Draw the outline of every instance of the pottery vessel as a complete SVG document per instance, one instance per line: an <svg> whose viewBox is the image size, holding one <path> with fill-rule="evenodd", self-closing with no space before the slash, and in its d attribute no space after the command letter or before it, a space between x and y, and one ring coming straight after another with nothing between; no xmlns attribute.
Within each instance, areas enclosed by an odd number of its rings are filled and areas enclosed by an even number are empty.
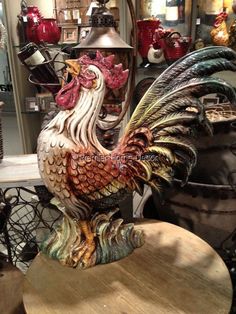
<svg viewBox="0 0 236 314"><path fill-rule="evenodd" d="M40 25L37 28L37 37L39 41L41 41L53 44L57 44L60 39L61 33L60 29L57 24L56 19L50 18L42 18L41 21Z"/></svg>
<svg viewBox="0 0 236 314"><path fill-rule="evenodd" d="M28 41L31 41L37 43L39 42L37 34L37 28L41 21L41 15L37 6L28 6L27 9L28 9L26 17L27 21L26 30L26 37Z"/></svg>

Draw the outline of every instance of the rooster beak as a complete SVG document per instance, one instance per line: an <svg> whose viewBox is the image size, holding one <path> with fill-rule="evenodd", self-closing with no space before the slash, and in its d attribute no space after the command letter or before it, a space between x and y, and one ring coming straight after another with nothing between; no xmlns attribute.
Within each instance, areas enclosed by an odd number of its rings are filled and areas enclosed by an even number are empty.
<svg viewBox="0 0 236 314"><path fill-rule="evenodd" d="M73 78L74 77L75 77L79 75L80 71L80 64L76 61L78 60L70 59L68 60L67 60L64 62L68 65L67 70L67 72L71 74Z"/></svg>

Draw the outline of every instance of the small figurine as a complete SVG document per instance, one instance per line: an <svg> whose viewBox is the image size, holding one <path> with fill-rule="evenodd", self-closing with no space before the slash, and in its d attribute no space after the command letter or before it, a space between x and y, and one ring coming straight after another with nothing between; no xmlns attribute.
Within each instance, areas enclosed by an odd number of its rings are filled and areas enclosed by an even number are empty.
<svg viewBox="0 0 236 314"><path fill-rule="evenodd" d="M229 42L229 36L227 28L226 22L225 22L228 16L228 14L224 12L221 12L216 18L215 20L214 27L211 32L211 37L214 44L220 46L228 46Z"/></svg>
<svg viewBox="0 0 236 314"><path fill-rule="evenodd" d="M203 39L199 38L194 42L194 49L197 50L201 49L205 47L205 43L204 43Z"/></svg>
<svg viewBox="0 0 236 314"><path fill-rule="evenodd" d="M149 47L148 53L147 57L149 62L152 64L159 64L165 62L164 52L160 44L160 39L161 39L167 36L170 32L169 30L165 30L161 25L155 31L154 33L153 40L152 44Z"/></svg>

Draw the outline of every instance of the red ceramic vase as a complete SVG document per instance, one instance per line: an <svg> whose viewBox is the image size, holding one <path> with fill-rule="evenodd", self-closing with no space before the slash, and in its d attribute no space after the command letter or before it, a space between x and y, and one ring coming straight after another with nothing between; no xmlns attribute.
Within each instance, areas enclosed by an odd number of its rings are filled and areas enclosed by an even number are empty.
<svg viewBox="0 0 236 314"><path fill-rule="evenodd" d="M37 6L27 6L27 13L26 17L27 19L26 32L26 36L27 40L33 42L38 43L37 30L37 28L41 21L41 15Z"/></svg>
<svg viewBox="0 0 236 314"><path fill-rule="evenodd" d="M141 20L137 21L138 31L138 51L142 58L143 56L143 58L147 57L147 56L150 46L153 42L155 31L159 28L160 24L161 23L159 19L155 20Z"/></svg>
<svg viewBox="0 0 236 314"><path fill-rule="evenodd" d="M42 18L41 21L40 25L37 28L37 36L39 41L42 41L47 43L56 44L60 39L61 33L60 29L57 24L56 19L50 18Z"/></svg>

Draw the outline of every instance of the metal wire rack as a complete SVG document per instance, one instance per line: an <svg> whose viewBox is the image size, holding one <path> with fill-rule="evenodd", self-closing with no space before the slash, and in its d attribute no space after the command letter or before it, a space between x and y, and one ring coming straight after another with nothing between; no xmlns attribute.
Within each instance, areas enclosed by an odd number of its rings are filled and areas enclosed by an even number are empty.
<svg viewBox="0 0 236 314"><path fill-rule="evenodd" d="M19 187L21 188L9 188L4 190L0 189L0 201L1 205L0 212L0 251L6 255L9 261L24 271L28 268L30 262L36 255L38 253L40 244L60 221L62 214L54 205L50 204L50 194L44 186L41 186L34 189Z"/></svg>

